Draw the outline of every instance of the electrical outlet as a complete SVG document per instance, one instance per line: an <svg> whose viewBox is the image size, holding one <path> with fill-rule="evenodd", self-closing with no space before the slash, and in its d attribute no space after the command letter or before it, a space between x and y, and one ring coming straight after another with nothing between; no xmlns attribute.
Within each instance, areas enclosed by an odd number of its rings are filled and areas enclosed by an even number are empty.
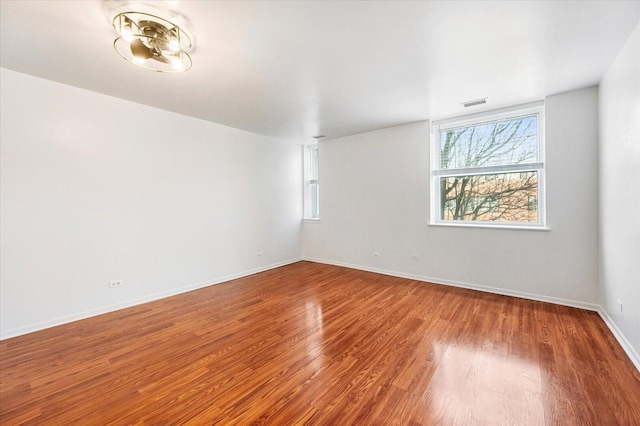
<svg viewBox="0 0 640 426"><path fill-rule="evenodd" d="M109 282L109 288L114 288L123 286L122 285L122 280L114 280Z"/></svg>
<svg viewBox="0 0 640 426"><path fill-rule="evenodd" d="M372 255L374 258L378 258L380 257L380 253L378 252L373 252Z"/></svg>
<svg viewBox="0 0 640 426"><path fill-rule="evenodd" d="M618 307L620 312L623 312L623 305L622 301L618 300L617 301Z"/></svg>
<svg viewBox="0 0 640 426"><path fill-rule="evenodd" d="M414 256L411 256L411 260L414 261L420 261L420 257L416 255L412 255Z"/></svg>
<svg viewBox="0 0 640 426"><path fill-rule="evenodd" d="M262 252L259 252L255 255L259 258L262 258L263 254Z"/></svg>

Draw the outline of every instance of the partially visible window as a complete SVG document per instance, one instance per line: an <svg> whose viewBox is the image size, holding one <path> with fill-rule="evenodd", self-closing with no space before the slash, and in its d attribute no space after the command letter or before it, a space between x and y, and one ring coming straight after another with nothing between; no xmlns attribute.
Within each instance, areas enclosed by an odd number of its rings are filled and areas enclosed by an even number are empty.
<svg viewBox="0 0 640 426"><path fill-rule="evenodd" d="M544 226L544 209L540 208L544 203L543 106L520 108L434 123L432 139L432 223L463 223L467 224Z"/></svg>
<svg viewBox="0 0 640 426"><path fill-rule="evenodd" d="M319 167L318 158L318 145L309 145L304 147L304 219L319 219L319 175L318 171Z"/></svg>

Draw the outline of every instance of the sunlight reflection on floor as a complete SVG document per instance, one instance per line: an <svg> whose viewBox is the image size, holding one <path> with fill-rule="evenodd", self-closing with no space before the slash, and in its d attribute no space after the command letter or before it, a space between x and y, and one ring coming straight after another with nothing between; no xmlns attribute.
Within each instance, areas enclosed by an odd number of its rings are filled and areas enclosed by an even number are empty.
<svg viewBox="0 0 640 426"><path fill-rule="evenodd" d="M518 358L514 355L509 355L460 346L444 345L437 345L434 351L443 351L444 354L425 393L434 396L430 402L432 417L446 424L520 424L533 425L544 424L544 414L541 379L539 366L530 360Z"/></svg>
<svg viewBox="0 0 640 426"><path fill-rule="evenodd" d="M306 302L305 306L306 312L306 325L308 330L315 330L312 334L307 337L307 353L310 354L320 351L316 357L312 361L310 366L318 370L323 367L323 357L321 356L322 352L323 338L323 316L322 307L320 304L312 302Z"/></svg>

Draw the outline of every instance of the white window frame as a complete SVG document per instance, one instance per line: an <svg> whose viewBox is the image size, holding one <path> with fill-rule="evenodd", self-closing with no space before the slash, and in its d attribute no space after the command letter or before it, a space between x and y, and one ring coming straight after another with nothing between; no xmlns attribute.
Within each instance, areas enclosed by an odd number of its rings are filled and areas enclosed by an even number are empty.
<svg viewBox="0 0 640 426"><path fill-rule="evenodd" d="M309 221L316 222L320 220L319 212L320 210L319 201L319 176L313 177L311 159L312 161L312 151L315 151L317 163L316 166L319 175L319 169L318 144L313 144L311 145L303 145L303 168L304 174L303 178L304 182L303 197L304 201L303 212L303 221Z"/></svg>
<svg viewBox="0 0 640 426"><path fill-rule="evenodd" d="M430 140L430 206L430 212L429 225L447 226L530 229L548 230L546 222L545 145L544 105L542 101L523 105L437 121L432 122ZM440 207L441 197L439 181L442 177L521 172L528 172L537 171L538 184L537 193L537 222L491 221L481 221L445 220L440 217L441 211ZM533 163L454 169L440 169L440 137L441 131L450 129L515 118L534 114L537 114L538 161Z"/></svg>

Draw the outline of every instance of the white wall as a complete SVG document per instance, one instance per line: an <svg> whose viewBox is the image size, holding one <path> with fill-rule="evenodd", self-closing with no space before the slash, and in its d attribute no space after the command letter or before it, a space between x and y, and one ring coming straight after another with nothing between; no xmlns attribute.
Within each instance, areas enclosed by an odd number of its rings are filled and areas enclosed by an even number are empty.
<svg viewBox="0 0 640 426"><path fill-rule="evenodd" d="M552 96L546 99L547 220L551 231L464 228L428 226L429 172L429 123L422 122L320 142L320 222L303 224L303 258L445 283L462 285L510 294L521 294L595 309L598 298L598 240L597 107L597 88L588 88ZM380 258L372 258L372 252L380 252ZM410 260L413 255L421 257L419 262Z"/></svg>
<svg viewBox="0 0 640 426"><path fill-rule="evenodd" d="M301 171L300 146L2 69L1 74L1 215L0 336L7 337L230 278L300 257ZM109 280L123 279L122 288L108 289Z"/></svg>
<svg viewBox="0 0 640 426"><path fill-rule="evenodd" d="M600 242L601 272L600 303L616 327L634 350L636 365L640 368L640 286L640 24L601 81L599 94L600 134ZM618 309L617 300L623 301L623 312Z"/></svg>

